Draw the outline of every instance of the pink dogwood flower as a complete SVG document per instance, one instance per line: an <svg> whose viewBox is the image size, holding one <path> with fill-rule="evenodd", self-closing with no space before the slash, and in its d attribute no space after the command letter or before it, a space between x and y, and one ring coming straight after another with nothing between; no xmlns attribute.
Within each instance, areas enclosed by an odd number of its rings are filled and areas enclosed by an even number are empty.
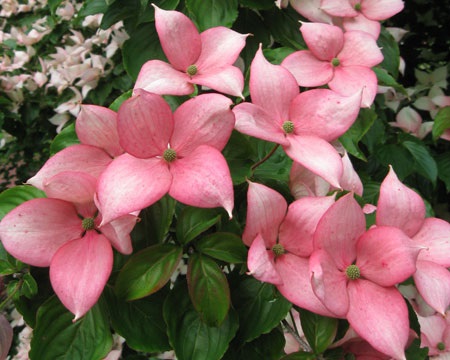
<svg viewBox="0 0 450 360"><path fill-rule="evenodd" d="M265 58L260 47L253 60L250 69L250 92L252 103L244 102L234 107L233 111L236 116L236 123L235 127L239 132L281 145L289 157L323 178L335 187L340 188L339 182L342 176L343 168L341 156L330 143L343 134L354 122L359 112L361 97L361 90L348 97L341 96L328 89L316 89L307 91L300 94L296 80L289 71L281 66L269 63Z"/></svg>
<svg viewBox="0 0 450 360"><path fill-rule="evenodd" d="M405 233L396 227L386 226L373 227L366 231L365 217L361 208L354 198L352 192L338 199L324 214L317 225L314 235L314 250L310 258L311 283L315 294L336 317L346 318L357 333L377 350L396 359L405 359L404 350L408 340L409 332L408 310L404 299L395 286L409 277L415 272L417 255L421 248L415 245Z"/></svg>
<svg viewBox="0 0 450 360"><path fill-rule="evenodd" d="M243 75L240 69L233 66L245 44L245 40L248 35L243 35L225 27L216 27L208 29L200 34L192 21L186 16L180 12L162 10L153 4L155 11L155 25L164 52L171 64L158 60L150 60L143 65L139 73L134 89L142 88L147 91L159 94L186 95L193 93L195 84L205 86L222 93L243 98L242 92L244 85Z"/></svg>
<svg viewBox="0 0 450 360"><path fill-rule="evenodd" d="M126 153L115 158L100 177L98 187L98 204L103 215L103 224L116 218L151 205L167 193L175 199L188 205L207 208L223 206L231 218L234 201L232 181L227 163L221 152L228 141L234 126L235 119L230 107L232 103L230 99L220 94L204 94L191 99L180 105L173 114L169 106L161 96L137 88L134 96L123 103L118 112L118 128L120 143Z"/></svg>
<svg viewBox="0 0 450 360"><path fill-rule="evenodd" d="M328 316L332 314L317 298L312 291L308 261L309 256L313 249L313 234L320 217L334 203L334 196L322 197L306 197L295 201L288 207L286 201L280 194L264 185L249 182L249 189L247 194L248 206L246 224L242 238L246 245L250 246L247 263L250 275L254 276L258 280L274 284L283 296L296 305L322 315Z"/></svg>
<svg viewBox="0 0 450 360"><path fill-rule="evenodd" d="M359 91L363 91L361 106L368 107L372 104L377 92L377 77L371 68L383 61L383 56L373 37L363 31L349 31L344 33L339 27L333 25L318 23L303 23L300 30L309 49L297 51L286 57L281 64L293 74L300 86L313 87L328 84L329 88L342 95L350 96Z"/></svg>
<svg viewBox="0 0 450 360"><path fill-rule="evenodd" d="M449 358L450 354L450 322L449 317L450 313L447 311L445 315L437 314L425 317L417 315L421 330L421 347L428 347L429 350L428 354L432 360L445 360Z"/></svg>
<svg viewBox="0 0 450 360"><path fill-rule="evenodd" d="M5 248L11 255L28 264L41 267L50 267L50 280L54 291L66 308L75 315L74 321L83 316L97 301L100 296L112 270L113 260L113 253L111 245L124 255L132 252L130 233L137 220L136 216L128 214L104 226L100 226L102 216L94 205L94 197L97 179L87 173L72 171L64 171L53 176L52 182L44 188L49 198L41 198L30 200L20 205L7 214L0 223L0 238Z"/></svg>
<svg viewBox="0 0 450 360"><path fill-rule="evenodd" d="M425 218L425 203L418 194L401 183L391 167L387 176L381 184L376 216L376 226L391 226L399 228L412 238L413 242L427 247L420 252L417 261L417 270L413 276L416 287L426 303L438 312L444 315L450 303L450 274L447 268L450 267L450 224L444 220L432 217Z"/></svg>
<svg viewBox="0 0 450 360"><path fill-rule="evenodd" d="M432 130L434 122L430 121L424 123L420 114L416 110L409 106L404 107L397 113L395 122L388 122L391 126L400 128L404 131L413 135L420 139L425 138Z"/></svg>

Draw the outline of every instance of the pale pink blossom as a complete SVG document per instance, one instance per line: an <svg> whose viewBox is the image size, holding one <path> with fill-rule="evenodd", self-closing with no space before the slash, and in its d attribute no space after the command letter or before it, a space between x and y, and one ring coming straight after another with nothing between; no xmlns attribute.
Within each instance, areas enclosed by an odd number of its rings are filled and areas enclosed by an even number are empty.
<svg viewBox="0 0 450 360"><path fill-rule="evenodd" d="M436 314L424 317L420 315L417 315L421 331L421 347L428 347L429 351L428 352L430 359L437 360L445 360L449 358L450 352L450 322L449 317L450 313L447 311L444 316L441 314Z"/></svg>
<svg viewBox="0 0 450 360"><path fill-rule="evenodd" d="M432 129L434 122L431 121L427 122L423 122L420 114L410 106L406 106L397 113L395 122L390 122L389 124L394 127L398 127L404 131L413 135L420 139L422 139L430 133Z"/></svg>
<svg viewBox="0 0 450 360"><path fill-rule="evenodd" d="M413 106L421 110L429 111L432 119L434 119L437 114L442 107L450 106L450 96L446 96L441 88L437 85L433 85L430 89L427 96L422 96L416 99Z"/></svg>

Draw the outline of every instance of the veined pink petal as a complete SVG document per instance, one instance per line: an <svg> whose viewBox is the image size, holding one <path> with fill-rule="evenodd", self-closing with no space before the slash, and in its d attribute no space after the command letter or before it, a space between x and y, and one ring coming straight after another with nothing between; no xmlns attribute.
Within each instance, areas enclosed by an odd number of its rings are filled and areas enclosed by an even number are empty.
<svg viewBox="0 0 450 360"><path fill-rule="evenodd" d="M311 274L311 283L314 293L327 309L331 311L336 317L345 318L349 308L349 298L347 292L347 285L348 279L345 273L345 269L341 270L337 268L332 256L325 250L319 250L313 252L309 260L309 267Z"/></svg>
<svg viewBox="0 0 450 360"><path fill-rule="evenodd" d="M446 221L436 218L426 218L421 228L413 237L414 242L425 247L419 254L419 259L430 261L445 267L450 267L450 224Z"/></svg>
<svg viewBox="0 0 450 360"><path fill-rule="evenodd" d="M130 234L139 219L137 216L129 214L120 217L104 225L99 229L107 238L111 243L115 249L123 254L127 255L132 253L132 246Z"/></svg>
<svg viewBox="0 0 450 360"><path fill-rule="evenodd" d="M409 336L409 323L407 307L405 301L399 291L394 287L385 288L366 280L359 279L354 281L350 281L348 285L348 290L350 301L349 311L347 315L347 319L351 325L359 335L371 344L375 349L396 359L402 360L406 360L404 352Z"/></svg>
<svg viewBox="0 0 450 360"><path fill-rule="evenodd" d="M352 31L354 30L363 31L371 35L374 39L378 39L381 29L381 25L379 21L370 20L361 13L358 13L357 17L353 17L343 18L342 25L345 31Z"/></svg>
<svg viewBox="0 0 450 360"><path fill-rule="evenodd" d="M159 200L169 190L172 178L167 165L164 160L156 158L146 159L139 159L127 154L123 154L115 159L99 178L98 183L98 206L103 218L101 226L109 222L122 216L144 208Z"/></svg>
<svg viewBox="0 0 450 360"><path fill-rule="evenodd" d="M314 237L314 245L315 249L322 249L333 255L335 263L340 270L345 270L347 266L353 263L356 257L356 246L358 238L365 232L365 217L361 208L354 198L351 192L338 200L327 210L318 223Z"/></svg>
<svg viewBox="0 0 450 360"><path fill-rule="evenodd" d="M307 197L297 200L290 204L285 218L281 224L279 230L279 243L290 253L303 257L309 257L313 250L313 236L317 225L320 219L325 212L334 202L335 196L325 196L321 197Z"/></svg>
<svg viewBox="0 0 450 360"><path fill-rule="evenodd" d="M340 61L341 66L351 66L356 65L369 67L370 68L382 62L384 58L376 42L375 38L366 32L354 30L345 32L344 37L344 45L337 57Z"/></svg>
<svg viewBox="0 0 450 360"><path fill-rule="evenodd" d="M222 67L210 68L199 72L197 75L193 76L191 82L200 85L213 89L219 92L244 99L242 92L244 85L244 78L240 69L234 66L227 65Z"/></svg>
<svg viewBox="0 0 450 360"><path fill-rule="evenodd" d="M340 188L339 181L342 175L343 170L341 157L334 148L334 147L324 140L316 136L302 135L288 135L289 146L283 146L284 149L288 156L314 173L320 176L336 188Z"/></svg>
<svg viewBox="0 0 450 360"><path fill-rule="evenodd" d="M184 72L191 65L195 64L200 55L202 49L201 38L199 33L193 22L187 16L180 12L176 11L167 11L159 8L153 4L155 11L155 25L163 50L171 64L178 70Z"/></svg>
<svg viewBox="0 0 450 360"><path fill-rule="evenodd" d="M309 50L320 60L325 61L330 61L338 55L344 44L344 36L343 32L339 27L332 25L320 23L302 23L300 30L307 45Z"/></svg>
<svg viewBox="0 0 450 360"><path fill-rule="evenodd" d="M347 152L342 156L343 168L343 174L340 183L343 189L353 192L362 197L363 191L363 186L358 174L354 169L351 162Z"/></svg>
<svg viewBox="0 0 450 360"><path fill-rule="evenodd" d="M393 286L409 278L416 270L416 262L418 254L421 248L416 244L398 228L381 226L371 228L360 237L357 244L357 256L356 265L360 268L361 276L382 286L386 287Z"/></svg>
<svg viewBox="0 0 450 360"><path fill-rule="evenodd" d="M290 119L294 124L295 129L294 133L298 135L314 135L330 142L336 139L347 131L357 118L360 109L361 97L361 90L351 96L342 96L331 90L327 89L313 89L301 93L292 101L290 109Z"/></svg>
<svg viewBox="0 0 450 360"><path fill-rule="evenodd" d="M150 60L142 65L133 90L142 89L157 94L164 95L162 94L171 95L188 95L194 93L194 87L190 82L190 77L185 72L181 72L175 69L169 64L159 60Z"/></svg>
<svg viewBox="0 0 450 360"><path fill-rule="evenodd" d="M358 13L351 5L350 1L346 0L321 0L321 9L329 14L333 16L340 17L352 17L357 15Z"/></svg>
<svg viewBox="0 0 450 360"><path fill-rule="evenodd" d="M38 172L38 173L26 182L42 190L50 178L59 173L65 171L77 171L84 172L93 176L94 177L98 177L101 173L112 161L111 157L103 150L97 147L88 145L77 144L68 147L60 151L51 157Z"/></svg>
<svg viewBox="0 0 450 360"><path fill-rule="evenodd" d="M406 106L401 109L397 114L395 123L391 122L390 125L398 127L406 131L412 133L417 133L419 130L422 123L422 118L418 112L410 106Z"/></svg>
<svg viewBox="0 0 450 360"><path fill-rule="evenodd" d="M321 8L321 0L290 0L291 6L300 14L312 22L316 22L332 24L332 17L325 12Z"/></svg>
<svg viewBox="0 0 450 360"><path fill-rule="evenodd" d="M430 356L439 355L439 351L437 348L437 344L440 342L444 342L445 340L443 336L448 325L446 319L442 315L438 314L434 314L430 316L423 316L417 315L420 326L421 332L421 347L428 347L429 349L428 355ZM445 354L442 354L442 357L433 357L434 359L445 360Z"/></svg>
<svg viewBox="0 0 450 360"><path fill-rule="evenodd" d="M93 230L86 232L85 236L79 239L69 242L60 248L54 256L50 266L50 280L54 289L56 294L66 308L70 310L75 316L73 322L81 317L96 303L102 292L112 270L113 258L113 254L111 246L108 240L102 235Z"/></svg>
<svg viewBox="0 0 450 360"><path fill-rule="evenodd" d="M46 195L50 198L55 198L64 200L76 204L80 204L93 203L96 189L97 179L90 175L89 174L77 171L63 171L50 178L44 188Z"/></svg>
<svg viewBox="0 0 450 360"><path fill-rule="evenodd" d="M280 65L274 65L268 62L264 57L260 44L260 47L255 56L252 62L250 70L250 82L249 84L252 103L261 107L269 114L271 114L275 122L281 126L284 121L288 120L289 114L289 107L291 102L299 92L299 88L295 79L289 71Z"/></svg>
<svg viewBox="0 0 450 360"><path fill-rule="evenodd" d="M325 196L329 192L330 188L330 184L320 177L304 167L298 163L294 161L292 165L290 173L289 186L292 195L297 199L308 196Z"/></svg>
<svg viewBox="0 0 450 360"><path fill-rule="evenodd" d="M425 218L425 205L422 199L418 194L401 183L397 177L391 165L389 172L381 184L376 216L376 225L381 225L398 227L411 237L415 235L422 226Z"/></svg>
<svg viewBox="0 0 450 360"><path fill-rule="evenodd" d="M0 238L6 250L13 256L21 261L31 265L45 267L50 265L50 261L57 250L64 244L69 241L80 237L83 231L81 221L73 204L62 200L56 199L41 198L30 200L20 205L11 211L4 217L0 223Z"/></svg>
<svg viewBox="0 0 450 360"><path fill-rule="evenodd" d="M130 154L143 159L153 157L158 155L162 156L163 152L167 149L173 130L173 116L170 107L167 103L161 96L139 89L137 89L134 96L124 102L119 109L118 114L118 128L121 146Z"/></svg>
<svg viewBox="0 0 450 360"><path fill-rule="evenodd" d="M83 144L91 145L99 147L103 149L112 157L118 156L123 153L123 150L119 143L119 139L117 129L117 113L108 108L95 105L82 105L75 124L77 136Z"/></svg>
<svg viewBox="0 0 450 360"><path fill-rule="evenodd" d="M277 285L277 288L284 297L294 304L300 307L321 315L334 317L335 315L329 311L315 295L311 286L311 273L309 269L309 263L308 259L296 256L292 254L287 253L278 257L275 264L277 270L283 280L283 284Z"/></svg>
<svg viewBox="0 0 450 360"><path fill-rule="evenodd" d="M236 122L235 125L235 129L240 132L264 140L288 146L289 142L286 138L281 126L272 115L267 112L261 107L252 103L243 102L234 107L232 111L235 115Z"/></svg>
<svg viewBox="0 0 450 360"><path fill-rule="evenodd" d="M401 0L362 0L361 3L361 11L364 15L370 19L378 21L385 20L389 18L402 11L404 7L404 2Z"/></svg>
<svg viewBox="0 0 450 360"><path fill-rule="evenodd" d="M235 124L235 117L230 108L232 101L228 98L219 94L203 94L189 100L178 107L173 116L174 120L174 130L170 140L170 145L176 152L178 156L182 157L186 156L196 148L201 145L208 145L214 147L220 151L223 149L228 141Z"/></svg>
<svg viewBox="0 0 450 360"><path fill-rule="evenodd" d="M444 315L450 304L450 273L448 269L442 266L429 261L419 260L417 262L417 270L413 276L416 287L420 294L428 305L441 314Z"/></svg>
<svg viewBox="0 0 450 360"><path fill-rule="evenodd" d="M205 70L233 64L237 59L242 49L244 48L246 39L248 34L244 35L222 26L218 26L205 30L200 34L201 40L201 53L195 64L200 71L205 71Z"/></svg>
<svg viewBox="0 0 450 360"><path fill-rule="evenodd" d="M299 86L315 87L327 84L332 78L334 74L333 66L329 60L324 61L319 59L309 50L300 50L289 55L282 61L281 65L289 70L296 80Z"/></svg>
<svg viewBox="0 0 450 360"><path fill-rule="evenodd" d="M247 274L252 276L261 281L266 282L277 285L283 283L283 282L274 265L274 253L270 250L266 249L265 241L259 233L252 243L248 252L247 264L249 271Z"/></svg>
<svg viewBox="0 0 450 360"><path fill-rule="evenodd" d="M247 208L246 225L242 237L245 244L249 247L257 235L261 234L262 238L266 241L266 247L269 248L276 244L280 224L286 215L287 207L287 203L283 196L274 190L264 185L248 181L249 186L247 194Z"/></svg>
<svg viewBox="0 0 450 360"><path fill-rule="evenodd" d="M370 68L362 66L337 66L334 71L334 78L327 84L331 89L344 96L350 96L362 90L362 94L361 107L365 107L367 108L371 106L375 98L377 91L378 80L374 72Z"/></svg>
<svg viewBox="0 0 450 360"><path fill-rule="evenodd" d="M231 218L234 205L234 199L233 186L229 169L226 161L220 151L213 147L205 145L201 145L186 157L176 160L170 164L170 172L173 178L169 193L173 198L187 205L205 208L223 207Z"/></svg>

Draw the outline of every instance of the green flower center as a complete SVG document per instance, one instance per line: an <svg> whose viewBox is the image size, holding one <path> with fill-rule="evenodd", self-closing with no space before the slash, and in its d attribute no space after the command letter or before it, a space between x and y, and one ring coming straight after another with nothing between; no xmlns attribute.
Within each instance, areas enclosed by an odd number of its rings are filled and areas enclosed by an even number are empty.
<svg viewBox="0 0 450 360"><path fill-rule="evenodd" d="M354 280L359 279L361 275L360 272L359 268L355 265L353 264L349 266L348 266L346 270L346 274L347 276L350 280Z"/></svg>
<svg viewBox="0 0 450 360"><path fill-rule="evenodd" d="M294 123L290 121L285 121L282 126L283 129L286 134L290 134L294 132Z"/></svg>
<svg viewBox="0 0 450 360"><path fill-rule="evenodd" d="M285 251L284 247L280 244L275 244L272 248L273 253L274 251L275 256L279 256L284 254L285 252Z"/></svg>
<svg viewBox="0 0 450 360"><path fill-rule="evenodd" d="M357 11L361 11L361 3L358 3L354 5L354 9Z"/></svg>
<svg viewBox="0 0 450 360"><path fill-rule="evenodd" d="M438 350L442 351L445 350L445 344L443 342L439 342L437 345Z"/></svg>
<svg viewBox="0 0 450 360"><path fill-rule="evenodd" d="M88 230L93 230L95 227L95 223L94 218L84 218L82 221L82 228L87 231Z"/></svg>
<svg viewBox="0 0 450 360"><path fill-rule="evenodd" d="M198 70L199 69L195 66L197 65L191 65L186 69L186 73L190 76L193 76L197 74Z"/></svg>
<svg viewBox="0 0 450 360"><path fill-rule="evenodd" d="M331 64L335 67L339 66L340 64L340 60L337 58L333 58L331 62Z"/></svg>
<svg viewBox="0 0 450 360"><path fill-rule="evenodd" d="M175 151L172 149L168 149L164 151L163 155L163 159L167 162L172 162L177 159L177 155Z"/></svg>

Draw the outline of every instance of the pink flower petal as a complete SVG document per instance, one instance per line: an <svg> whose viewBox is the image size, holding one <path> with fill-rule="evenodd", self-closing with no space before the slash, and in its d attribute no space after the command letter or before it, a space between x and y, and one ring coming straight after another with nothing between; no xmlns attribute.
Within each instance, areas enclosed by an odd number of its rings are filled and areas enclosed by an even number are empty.
<svg viewBox="0 0 450 360"><path fill-rule="evenodd" d="M174 130L170 140L170 145L180 157L186 156L193 151L200 145L208 145L214 147L220 151L223 149L228 141L235 124L235 118L233 113L230 108L232 101L228 98L219 94L203 94L184 102L175 112L173 116L174 120Z"/></svg>
<svg viewBox="0 0 450 360"><path fill-rule="evenodd" d="M134 88L134 90L140 89L157 94L164 95L188 95L194 93L194 87L190 82L190 77L185 73L174 69L171 65L159 60L150 60L144 63L139 72Z"/></svg>
<svg viewBox="0 0 450 360"><path fill-rule="evenodd" d="M173 198L187 205L205 208L223 207L231 218L234 205L234 199L233 186L228 166L226 161L222 154L215 148L205 145L201 145L194 150L191 154L170 164L170 172L173 178L169 193Z"/></svg>
<svg viewBox="0 0 450 360"><path fill-rule="evenodd" d="M358 13L354 8L351 3L351 1L345 0L321 0L321 9L329 14L333 16L340 17L352 17L357 15Z"/></svg>
<svg viewBox="0 0 450 360"><path fill-rule="evenodd" d="M201 40L201 53L195 64L201 72L207 70L233 64L237 59L241 51L244 47L248 34L244 35L222 26L218 26L206 30L200 34Z"/></svg>
<svg viewBox="0 0 450 360"><path fill-rule="evenodd" d="M112 244L115 249L123 254L127 255L132 253L132 246L130 234L139 219L136 215L124 215L102 226L99 229L107 238Z"/></svg>
<svg viewBox="0 0 450 360"><path fill-rule="evenodd" d="M342 96L331 90L325 89L313 89L300 94L292 101L290 109L290 119L294 124L295 128L294 132L298 135L315 135L329 142L336 139L347 131L354 122L359 114L361 99L361 90L351 96Z"/></svg>
<svg viewBox="0 0 450 360"><path fill-rule="evenodd" d="M20 205L11 211L4 217L0 223L0 237L5 248L10 254L21 261L31 265L44 267L49 266L52 258L55 253L62 245L71 240L79 238L83 232L81 221L77 214L75 207L71 203L57 199L40 198L30 200Z"/></svg>
<svg viewBox="0 0 450 360"><path fill-rule="evenodd" d="M328 61L319 60L311 51L305 50L300 50L289 55L282 61L281 65L289 70L295 78L299 86L313 87L325 85L331 80L334 75L333 65Z"/></svg>
<svg viewBox="0 0 450 360"><path fill-rule="evenodd" d="M417 270L413 277L418 291L428 305L441 314L444 315L450 304L450 273L448 269L442 266L429 261L418 260L417 263Z"/></svg>
<svg viewBox="0 0 450 360"><path fill-rule="evenodd" d="M312 289L310 280L311 276L308 259L300 257L287 253L277 258L275 266L284 283L276 286L280 292L287 300L300 307L320 315L334 317L335 315L329 311L315 295Z"/></svg>
<svg viewBox="0 0 450 360"><path fill-rule="evenodd" d="M342 156L343 168L343 174L340 183L343 189L346 190L351 191L362 197L363 192L363 186L358 174L354 169L351 162L347 152Z"/></svg>
<svg viewBox="0 0 450 360"><path fill-rule="evenodd" d="M332 17L325 12L321 7L321 0L290 0L290 5L300 14L312 22L316 22L332 24Z"/></svg>
<svg viewBox="0 0 450 360"><path fill-rule="evenodd" d="M103 150L97 147L79 144L77 145L73 145L60 151L51 157L38 172L38 173L26 182L42 190L50 178L59 173L65 171L78 171L87 173L96 178L100 175L103 170L107 167L112 160L110 156Z"/></svg>
<svg viewBox="0 0 450 360"><path fill-rule="evenodd" d="M198 73L197 75L193 76L191 82L200 85L207 87L228 95L239 97L243 99L242 91L244 87L244 78L240 69L234 66L228 65L230 66L225 66L207 69Z"/></svg>
<svg viewBox="0 0 450 360"><path fill-rule="evenodd" d="M171 108L164 99L158 95L139 89L135 91L136 95L125 101L118 110L118 130L122 147L130 154L136 157L144 159L160 155L167 149L173 130L173 120Z"/></svg>
<svg viewBox="0 0 450 360"><path fill-rule="evenodd" d="M235 115L236 122L235 125L235 129L240 132L261 139L283 145L289 145L289 141L287 140L281 124L269 113L263 108L252 103L248 103L244 102L234 107L232 111Z"/></svg>
<svg viewBox="0 0 450 360"><path fill-rule="evenodd" d="M98 180L98 206L103 217L101 226L124 215L140 210L149 206L160 199L169 190L172 178L167 165L164 160L155 158L147 159L139 159L127 154L123 154L115 159Z"/></svg>
<svg viewBox="0 0 450 360"><path fill-rule="evenodd" d="M81 239L77 239L67 243L59 249L53 258L50 267L50 280L54 289L56 294L66 308L70 310L75 316L73 322L83 316L98 300L111 273L113 261L113 253L109 241L102 235L92 230L86 233Z"/></svg>
<svg viewBox="0 0 450 360"><path fill-rule="evenodd" d="M313 252L309 260L309 269L312 274L311 279L311 283L314 293L328 310L332 312L337 317L345 318L349 308L349 298L347 292L347 283L348 279L344 271L338 269L333 259L327 251L319 250L314 252Z"/></svg>
<svg viewBox="0 0 450 360"><path fill-rule="evenodd" d="M279 227L281 223L286 215L287 207L287 203L283 196L274 190L264 185L248 181L249 186L247 194L247 206L246 225L242 237L245 244L250 247L257 234L260 234L266 242L266 247L270 248L275 245L277 240Z"/></svg>
<svg viewBox="0 0 450 360"><path fill-rule="evenodd" d="M353 66L355 65L368 67L370 68L382 62L384 58L376 42L375 38L369 34L363 31L358 31L349 31L344 33L344 45L338 56L341 66Z"/></svg>
<svg viewBox="0 0 450 360"><path fill-rule="evenodd" d="M411 237L415 235L423 225L425 214L425 205L422 199L418 194L401 183L397 177L391 166L389 172L382 183L380 189L380 194L377 207L376 224L381 225L398 227Z"/></svg>
<svg viewBox="0 0 450 360"><path fill-rule="evenodd" d="M50 178L46 185L43 187L47 197L61 199L76 204L93 203L96 189L97 179L90 175L82 172L70 171L63 171Z"/></svg>
<svg viewBox="0 0 450 360"><path fill-rule="evenodd" d="M267 250L265 244L264 240L259 233L252 243L248 252L247 264L249 271L247 274L252 276L261 281L266 282L277 285L283 283L283 282L274 265L274 254L271 250Z"/></svg>
<svg viewBox="0 0 450 360"><path fill-rule="evenodd" d="M320 219L325 212L334 202L334 196L325 196L321 197L307 197L297 200L290 204L285 218L281 224L279 230L279 243L290 253L303 257L309 257L313 250L313 238L316 227ZM273 207L268 208L272 210Z"/></svg>
<svg viewBox="0 0 450 360"><path fill-rule="evenodd" d="M437 348L437 344L444 341L443 336L447 327L447 321L441 314L436 314L429 316L423 316L417 315L420 326L421 334L421 347L428 347L429 349L428 355L431 356L435 355L439 355L439 351ZM442 354L442 356L436 357L434 359L446 360L445 359L446 354Z"/></svg>
<svg viewBox="0 0 450 360"><path fill-rule="evenodd" d="M364 15L370 19L378 21L385 20L389 18L402 11L404 7L404 2L401 0L365 0L361 2L361 10Z"/></svg>
<svg viewBox="0 0 450 360"><path fill-rule="evenodd" d="M252 103L265 109L267 113L271 114L275 122L281 126L283 122L289 119L289 107L291 102L299 93L299 89L296 81L292 74L286 69L279 65L273 65L266 60L260 47L252 62L250 69L250 82L249 84Z"/></svg>
<svg viewBox="0 0 450 360"><path fill-rule="evenodd" d="M425 247L419 254L419 259L430 261L445 267L450 267L450 224L446 221L436 218L426 218L420 230L414 235L413 240L418 244Z"/></svg>
<svg viewBox="0 0 450 360"><path fill-rule="evenodd" d="M416 262L418 254L421 248L415 244L399 229L392 227L379 226L371 228L359 238L357 245L357 256L356 265L358 266L363 277L385 287L393 286L409 278L416 270Z"/></svg>
<svg viewBox="0 0 450 360"><path fill-rule="evenodd" d="M396 116L396 122L391 122L390 125L398 127L405 131L412 133L417 133L419 130L422 123L422 118L419 113L410 106L406 106L399 111Z"/></svg>
<svg viewBox="0 0 450 360"><path fill-rule="evenodd" d="M82 105L75 124L77 136L83 144L96 146L103 149L112 157L118 156L123 153L123 150L119 143L119 138L117 130L117 113L108 108L95 105Z"/></svg>
<svg viewBox="0 0 450 360"><path fill-rule="evenodd" d="M327 210L318 223L314 237L314 245L315 249L322 249L333 255L335 263L339 269L345 270L347 266L353 263L356 257L356 246L358 238L365 232L365 217L361 208L354 198L351 192L338 200Z"/></svg>
<svg viewBox="0 0 450 360"><path fill-rule="evenodd" d="M381 29L381 25L379 21L370 20L362 14L360 12L356 17L344 18L342 22L342 25L345 31L352 31L354 30L363 31L371 35L374 39L378 39Z"/></svg>
<svg viewBox="0 0 450 360"><path fill-rule="evenodd" d="M370 68L362 66L337 66L335 70L333 79L327 84L331 89L344 96L351 96L358 92L363 91L362 96L361 107L365 107L367 108L371 106L375 98L377 91L378 80L374 72Z"/></svg>
<svg viewBox="0 0 450 360"><path fill-rule="evenodd" d="M320 60L325 61L330 61L338 55L344 44L344 36L343 32L339 27L332 25L320 23L302 23L300 30L307 45L309 50Z"/></svg>
<svg viewBox="0 0 450 360"><path fill-rule="evenodd" d="M348 291L350 299L350 305L347 317L350 324L360 336L370 343L375 349L396 359L405 360L404 350L407 344L409 335L409 323L407 307L405 301L398 290L394 287L385 288L366 280L360 280L350 281L348 285Z"/></svg>
<svg viewBox="0 0 450 360"><path fill-rule="evenodd" d="M167 11L159 8L153 4L155 11L155 24L161 44L162 48L168 59L175 69L184 72L191 65L195 64L200 55L202 47L200 34L192 21L187 16L180 12L176 11Z"/></svg>
<svg viewBox="0 0 450 360"><path fill-rule="evenodd" d="M342 175L343 170L341 157L334 148L334 147L324 140L316 136L302 135L288 135L289 146L284 146L284 149L288 156L325 180L335 187L340 189L339 180Z"/></svg>
<svg viewBox="0 0 450 360"><path fill-rule="evenodd" d="M330 184L323 179L301 165L297 162L293 162L290 173L289 186L292 195L297 199L308 196L326 196L330 189Z"/></svg>

